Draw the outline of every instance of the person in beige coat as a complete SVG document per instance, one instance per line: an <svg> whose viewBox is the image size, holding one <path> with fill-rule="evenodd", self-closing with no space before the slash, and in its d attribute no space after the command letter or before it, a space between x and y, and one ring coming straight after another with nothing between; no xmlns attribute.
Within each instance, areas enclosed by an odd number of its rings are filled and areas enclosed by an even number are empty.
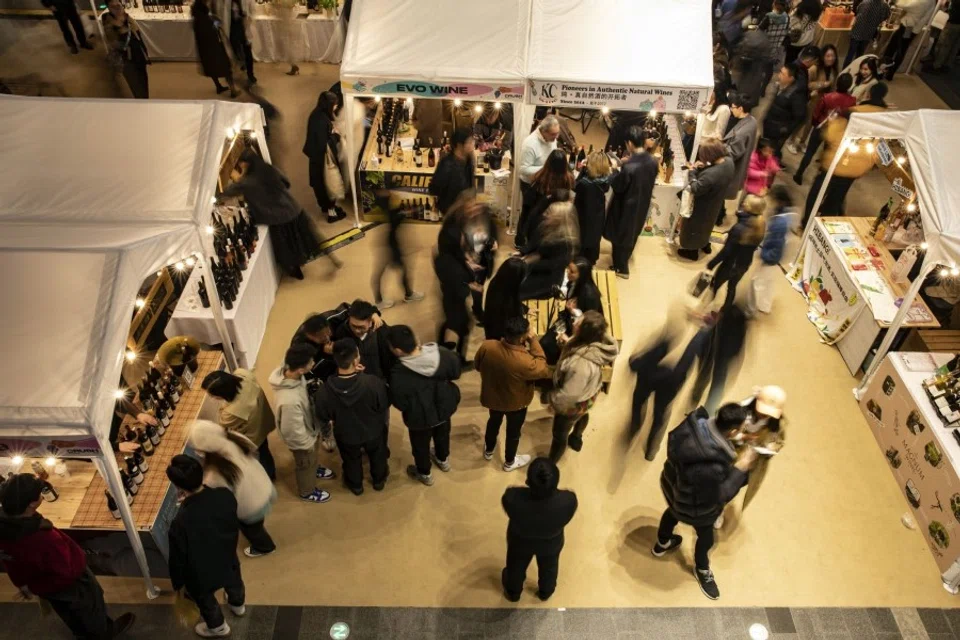
<svg viewBox="0 0 960 640"><path fill-rule="evenodd" d="M276 469L274 460L269 449L267 437L276 427L274 416L266 397L251 371L240 368L231 373L216 370L205 377L201 386L207 394L221 401L218 417L218 422L226 429L242 434L256 446L258 458L271 481L276 480Z"/></svg>

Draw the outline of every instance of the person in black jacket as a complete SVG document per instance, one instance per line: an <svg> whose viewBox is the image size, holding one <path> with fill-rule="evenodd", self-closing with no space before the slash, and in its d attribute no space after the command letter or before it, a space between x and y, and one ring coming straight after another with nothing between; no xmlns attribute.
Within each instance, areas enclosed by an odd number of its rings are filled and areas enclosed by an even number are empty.
<svg viewBox="0 0 960 640"><path fill-rule="evenodd" d="M714 523L722 513L725 506L747 482L747 474L759 457L753 448L745 447L738 456L726 437L728 433L739 428L746 419L746 409L739 404L730 403L721 407L715 419L711 419L706 410L700 406L668 435L667 458L660 479L660 485L668 506L661 519L656 543L651 552L656 557L661 557L681 544L682 537L673 533L679 521L693 526L697 534L694 572L703 593L710 599L719 599L719 590L709 565L708 554L714 543Z"/></svg>
<svg viewBox="0 0 960 640"><path fill-rule="evenodd" d="M380 377L367 374L361 362L360 353L355 342L348 339L340 339L334 345L334 356L339 372L320 387L314 397L316 413L321 423L332 422L335 437L342 461L342 472L346 486L357 496L363 493L363 481L362 454L364 450L368 456L373 487L377 491L382 491L389 473L387 466L387 449L385 435L388 425L389 402L385 383Z"/></svg>
<svg viewBox="0 0 960 640"><path fill-rule="evenodd" d="M77 45L78 41L80 47L91 51L94 47L88 40L74 0L41 0L42 5L50 9L57 22L66 43L74 55L79 52ZM72 25L73 34L70 29Z"/></svg>
<svg viewBox="0 0 960 640"><path fill-rule="evenodd" d="M374 305L361 299L356 299L349 307L347 321L340 325L334 333L334 340L350 339L355 343L360 353L361 362L364 372L385 381L392 367L394 358L379 328L383 326L382 320L378 325L377 321L378 309Z"/></svg>
<svg viewBox="0 0 960 640"><path fill-rule="evenodd" d="M239 533L239 521L237 517L237 502L233 492L226 488L211 488L203 485L203 468L195 458L182 454L173 457L166 471L166 475L176 488L182 503L169 528L169 572L174 591L185 589L186 595L196 603L203 619L195 627L195 632L202 637L222 637L230 634L230 627L224 619L216 594L221 587L225 590L230 608L235 616L245 615L245 589L236 552Z"/></svg>
<svg viewBox="0 0 960 640"><path fill-rule="evenodd" d="M401 411L408 430L415 464L407 467L407 472L410 477L428 486L434 482L431 472L431 459L444 473L449 471L451 417L455 412L460 400L460 390L453 381L459 379L461 370L460 361L455 353L434 343L420 344L411 328L405 325L389 327L387 339L393 353L398 359L390 374L390 396L392 404ZM429 447L432 439L434 450Z"/></svg>
<svg viewBox="0 0 960 640"><path fill-rule="evenodd" d="M595 311L604 315L601 293L593 277L593 271L592 262L585 257L577 257L567 266L566 273L569 282L566 297L568 310L575 308L584 313L588 311Z"/></svg>
<svg viewBox="0 0 960 640"><path fill-rule="evenodd" d="M625 160L620 171L612 180L613 195L604 227L603 236L612 243L613 268L619 278L629 278L629 261L639 236L647 219L651 199L659 169L657 160L643 148L646 138L641 127L635 125L630 127L627 136L627 148L631 156Z"/></svg>
<svg viewBox="0 0 960 640"><path fill-rule="evenodd" d="M315 364L308 377L319 380L322 382L336 373L336 365L332 358L333 346L333 332L329 322L324 314L316 313L307 317L297 330L291 341L291 345L298 343L305 343L314 350L315 354L313 360Z"/></svg>
<svg viewBox="0 0 960 640"><path fill-rule="evenodd" d="M778 81L779 86L777 94L771 104L763 123L763 135L770 140L777 158L782 158L782 148L784 143L802 123L806 117L808 97L806 90L806 84L802 81L801 72L798 67L798 63L791 63L783 66L779 72Z"/></svg>
<svg viewBox="0 0 960 640"><path fill-rule="evenodd" d="M324 91L319 96L317 105L308 118L306 140L302 151L309 159L309 181L321 210L326 216L328 222L335 222L346 217L346 212L330 198L326 184L325 167L327 152L331 152L334 163L338 163L338 149L341 136L334 126L335 112L339 100L334 92Z"/></svg>
<svg viewBox="0 0 960 640"><path fill-rule="evenodd" d="M429 187L430 193L436 197L437 208L444 217L462 192L473 188L475 171L474 150L475 143L472 131L467 128L459 128L454 131L451 141L451 152L445 155L438 164Z"/></svg>
<svg viewBox="0 0 960 640"><path fill-rule="evenodd" d="M551 597L556 587L559 567L559 557L564 545L564 527L571 521L578 507L577 495L571 490L558 490L560 475L558 467L549 458L539 457L529 465L525 487L513 487L506 489L501 502L508 517L506 566L502 571L502 584L505 597L512 602L519 601L526 575L526 571L532 558L536 555L539 578L538 597L544 601Z"/></svg>
<svg viewBox="0 0 960 640"><path fill-rule="evenodd" d="M527 265L523 258L516 256L512 256L503 262L491 280L486 293L484 309L484 331L486 340L499 340L505 336L505 323L509 318L518 317L526 317L528 309L520 297L520 288L527 272Z"/></svg>
<svg viewBox="0 0 960 640"><path fill-rule="evenodd" d="M611 165L609 156L602 151L596 151L587 158L585 170L580 173L576 182L574 204L577 211L580 229L581 247L581 255L586 258L594 265L599 258L601 239L604 225L606 208L606 195L610 188Z"/></svg>

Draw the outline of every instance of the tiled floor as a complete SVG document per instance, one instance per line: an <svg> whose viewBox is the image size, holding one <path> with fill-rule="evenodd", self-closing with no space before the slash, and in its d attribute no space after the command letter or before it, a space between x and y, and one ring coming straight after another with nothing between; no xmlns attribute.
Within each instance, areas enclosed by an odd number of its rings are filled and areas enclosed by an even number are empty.
<svg viewBox="0 0 960 640"><path fill-rule="evenodd" d="M960 609L750 608L546 609L499 608L495 609L445 608L301 607L250 606L244 618L233 617L224 608L234 638L246 640L319 640L329 638L393 640L476 640L492 638L587 640L592 638L626 640L654 639L663 640L702 640L751 638L751 625L764 625L771 639L808 639L893 640L902 638L916 640L943 640L960 638ZM0 620L18 620L20 626L15 630L0 630L0 638L66 638L70 635L56 617L41 618L36 606L28 604L0 604ZM171 608L164 606L138 605L129 608L137 614L137 623L127 638L195 638L191 630L178 627ZM333 633L335 624L338 632L348 628L349 636Z"/></svg>

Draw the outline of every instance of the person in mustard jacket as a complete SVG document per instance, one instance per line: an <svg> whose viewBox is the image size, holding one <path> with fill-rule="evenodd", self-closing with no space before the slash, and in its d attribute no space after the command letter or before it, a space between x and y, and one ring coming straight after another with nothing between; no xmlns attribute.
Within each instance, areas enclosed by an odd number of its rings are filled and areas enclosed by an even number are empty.
<svg viewBox="0 0 960 640"><path fill-rule="evenodd" d="M268 445L267 437L276 427L274 415L264 393L251 371L240 368L231 373L223 371L214 371L207 375L202 382L202 387L210 396L221 400L218 417L219 424L228 430L237 432L246 437L257 447L258 459L272 482L276 480L276 467Z"/></svg>

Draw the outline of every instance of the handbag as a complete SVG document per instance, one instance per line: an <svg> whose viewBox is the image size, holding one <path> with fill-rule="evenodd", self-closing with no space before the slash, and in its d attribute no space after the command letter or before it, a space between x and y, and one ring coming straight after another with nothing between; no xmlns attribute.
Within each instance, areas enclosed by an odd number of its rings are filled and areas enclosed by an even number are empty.
<svg viewBox="0 0 960 640"><path fill-rule="evenodd" d="M679 212L680 217L687 219L691 217L693 211L694 201L694 195L688 186L682 190Z"/></svg>
<svg viewBox="0 0 960 640"><path fill-rule="evenodd" d="M695 298L699 298L703 293L712 283L714 275L710 272L706 271L701 271L695 278L688 287L688 293Z"/></svg>
<svg viewBox="0 0 960 640"><path fill-rule="evenodd" d="M345 198L345 189L344 182L337 163L329 146L326 149L324 167L324 182L328 196L333 202Z"/></svg>

